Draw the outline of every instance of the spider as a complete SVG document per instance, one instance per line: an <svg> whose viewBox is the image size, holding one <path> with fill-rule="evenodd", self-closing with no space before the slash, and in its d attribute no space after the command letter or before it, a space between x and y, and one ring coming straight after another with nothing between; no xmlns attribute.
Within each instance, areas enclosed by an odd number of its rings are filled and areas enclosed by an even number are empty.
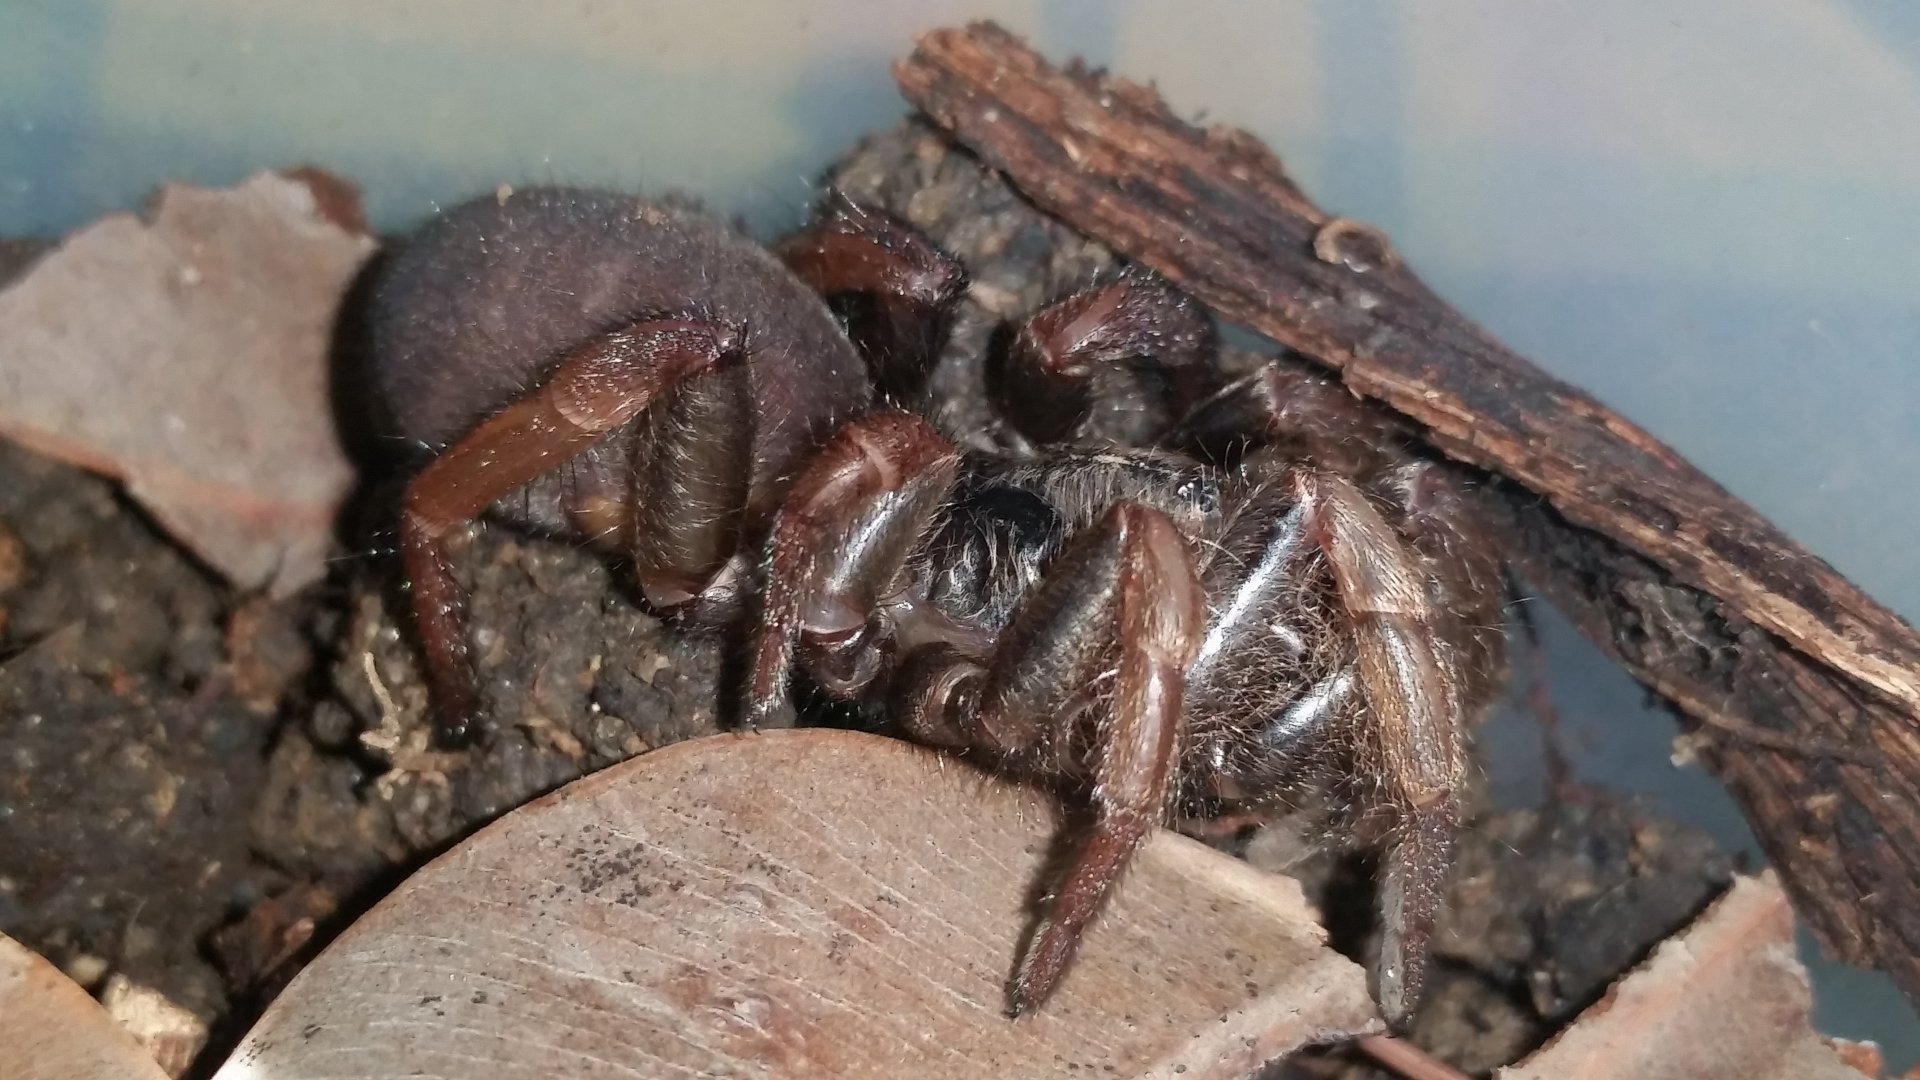
<svg viewBox="0 0 1920 1080"><path fill-rule="evenodd" d="M371 373L395 435L437 451L406 488L400 542L440 737L458 743L476 732L476 698L452 540L481 515L583 538L626 558L647 605L692 627L738 628L746 648L743 718L750 727L774 715L796 671L830 697L871 707L906 736L1079 792L1091 817L1031 931L1006 992L1012 1016L1040 1006L1062 979L1088 926L1150 830L1179 813L1276 803L1302 788L1331 789L1356 810L1345 819L1383 848L1377 995L1388 1018L1402 1022L1417 999L1461 809L1467 727L1492 695L1503 660L1500 564L1462 509L1459 484L1446 466L1399 451L1382 424L1336 385L1277 368L1234 379L1217 368L1213 321L1191 300L1146 271L1124 270L1048 306L1014 328L993 378L993 399L1024 450L964 450L917 409L968 280L963 268L908 225L839 199L808 229L768 250L689 205L545 186L476 199L441 216L389 254L370 283ZM1181 422L1139 445L1096 438L1091 415L1145 375Z"/></svg>

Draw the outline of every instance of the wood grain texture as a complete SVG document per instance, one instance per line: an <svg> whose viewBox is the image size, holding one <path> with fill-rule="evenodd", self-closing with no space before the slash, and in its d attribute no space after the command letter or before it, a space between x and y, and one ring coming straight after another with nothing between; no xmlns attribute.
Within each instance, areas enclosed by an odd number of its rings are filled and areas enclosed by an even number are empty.
<svg viewBox="0 0 1920 1080"><path fill-rule="evenodd" d="M1883 967L1920 1001L1920 635L1646 432L1512 352L1430 292L1375 229L1320 211L1258 139L1231 128L1200 129L1177 118L1152 89L1075 66L1055 66L994 25L928 33L895 74L908 99L1040 207L1096 240L1167 275L1226 319L1251 328L1337 372L1351 391L1393 409L1441 452L1506 479L1487 488L1487 511L1507 525L1522 563L1592 638L1701 727L1707 760L1735 793L1802 912L1828 948L1853 963Z"/></svg>
<svg viewBox="0 0 1920 1080"><path fill-rule="evenodd" d="M1170 833L1150 840L1057 996L1035 1016L1006 1019L1004 991L1040 871L1057 844L1054 801L899 741L847 732L807 730L705 738L656 751L578 782L497 822L408 880L292 981L218 1075L225 1079L396 1075L455 1077L587 1076L956 1077L1095 1076L1241 1077L1306 1042L1379 1029L1361 969L1327 949L1297 886Z"/></svg>

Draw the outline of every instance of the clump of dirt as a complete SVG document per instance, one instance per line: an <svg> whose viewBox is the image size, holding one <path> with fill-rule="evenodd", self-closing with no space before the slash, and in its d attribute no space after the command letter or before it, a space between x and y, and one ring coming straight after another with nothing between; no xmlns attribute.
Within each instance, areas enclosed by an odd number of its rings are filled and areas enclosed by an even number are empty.
<svg viewBox="0 0 1920 1080"><path fill-rule="evenodd" d="M491 715L519 718L472 750L446 755L429 749L423 686L400 618L392 564L377 555L342 559L328 583L282 604L235 593L191 560L107 482L0 443L0 927L90 984L118 972L156 989L209 1022L221 1019L254 988L276 984L316 931L375 900L386 883L486 820L585 773L658 745L719 729L720 644L674 632L636 606L616 583L616 568L576 547L481 529L464 564L473 584L482 689Z"/></svg>
<svg viewBox="0 0 1920 1080"><path fill-rule="evenodd" d="M228 629L235 598L127 507L111 484L0 443L0 538L12 565L0 589L0 927L89 984L113 970L158 988L206 1018L223 1011L230 990L197 950L204 933L274 889L276 874L254 858L245 829L237 828L263 781L274 716L237 696Z"/></svg>
<svg viewBox="0 0 1920 1080"><path fill-rule="evenodd" d="M434 750L418 656L387 564L354 575L312 708L288 728L272 756L268 785L252 820L257 841L306 873L365 878L391 864L405 865L547 790L648 749L721 729L723 643L676 632L643 610L619 583L617 568L579 547L482 527L461 562L471 583L476 672L485 716L497 719L476 748L451 753Z"/></svg>

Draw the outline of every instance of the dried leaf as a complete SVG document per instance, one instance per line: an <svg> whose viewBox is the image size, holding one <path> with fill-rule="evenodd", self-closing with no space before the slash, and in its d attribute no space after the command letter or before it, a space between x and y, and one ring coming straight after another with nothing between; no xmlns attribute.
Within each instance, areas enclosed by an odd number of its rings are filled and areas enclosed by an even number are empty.
<svg viewBox="0 0 1920 1080"><path fill-rule="evenodd" d="M358 1075L473 1076L480 1061L487 1076L1054 1077L1077 1068L1095 1076L1241 1077L1306 1042L1379 1029L1361 969L1330 951L1297 886L1170 833L1151 840L1057 996L1035 1016L1007 1020L1003 994L1041 866L1056 849L1053 801L895 740L847 732L803 730L705 738L657 751L588 778L507 816L412 877L295 978L219 1075L229 1080Z"/></svg>
<svg viewBox="0 0 1920 1080"><path fill-rule="evenodd" d="M335 513L353 478L328 403L328 352L336 309L352 276L375 246L371 236L342 226L344 184L263 173L228 191L168 185L158 196L149 223L129 214L112 215L73 235L0 294L0 432L32 448L124 480L129 491L184 543L237 584L286 593L321 576Z"/></svg>
<svg viewBox="0 0 1920 1080"><path fill-rule="evenodd" d="M1794 954L1792 911L1771 870L1757 878L1742 878L1686 931L1662 944L1645 964L1619 982L1567 1030L1517 1066L1497 1072L1499 1080L1579 1080L1632 1076L1644 1080L1858 1080L1862 1076L1808 1026L1811 997L1805 973Z"/></svg>
<svg viewBox="0 0 1920 1080"><path fill-rule="evenodd" d="M0 1049L0 1074L11 1080L167 1080L166 1075L81 987L40 956L4 935L0 935Z"/></svg>

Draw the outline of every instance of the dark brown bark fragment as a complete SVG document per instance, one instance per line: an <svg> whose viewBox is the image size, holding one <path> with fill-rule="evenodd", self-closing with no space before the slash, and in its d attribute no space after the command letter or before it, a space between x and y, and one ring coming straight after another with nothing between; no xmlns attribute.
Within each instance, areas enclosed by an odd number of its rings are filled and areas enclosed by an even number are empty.
<svg viewBox="0 0 1920 1080"><path fill-rule="evenodd" d="M1033 203L1123 255L1156 268L1221 314L1339 372L1348 387L1420 424L1422 436L1445 454L1508 478L1487 488L1487 506L1518 542L1521 567L1595 639L1712 736L1706 758L1737 796L1802 913L1828 948L1851 962L1887 969L1912 999L1920 1000L1920 635L1650 435L1501 345L1421 284L1376 230L1320 211L1289 178L1271 151L1243 131L1195 128L1174 116L1152 89L1073 66L1056 68L997 26L932 32L895 73L909 100L1013 183Z"/></svg>

